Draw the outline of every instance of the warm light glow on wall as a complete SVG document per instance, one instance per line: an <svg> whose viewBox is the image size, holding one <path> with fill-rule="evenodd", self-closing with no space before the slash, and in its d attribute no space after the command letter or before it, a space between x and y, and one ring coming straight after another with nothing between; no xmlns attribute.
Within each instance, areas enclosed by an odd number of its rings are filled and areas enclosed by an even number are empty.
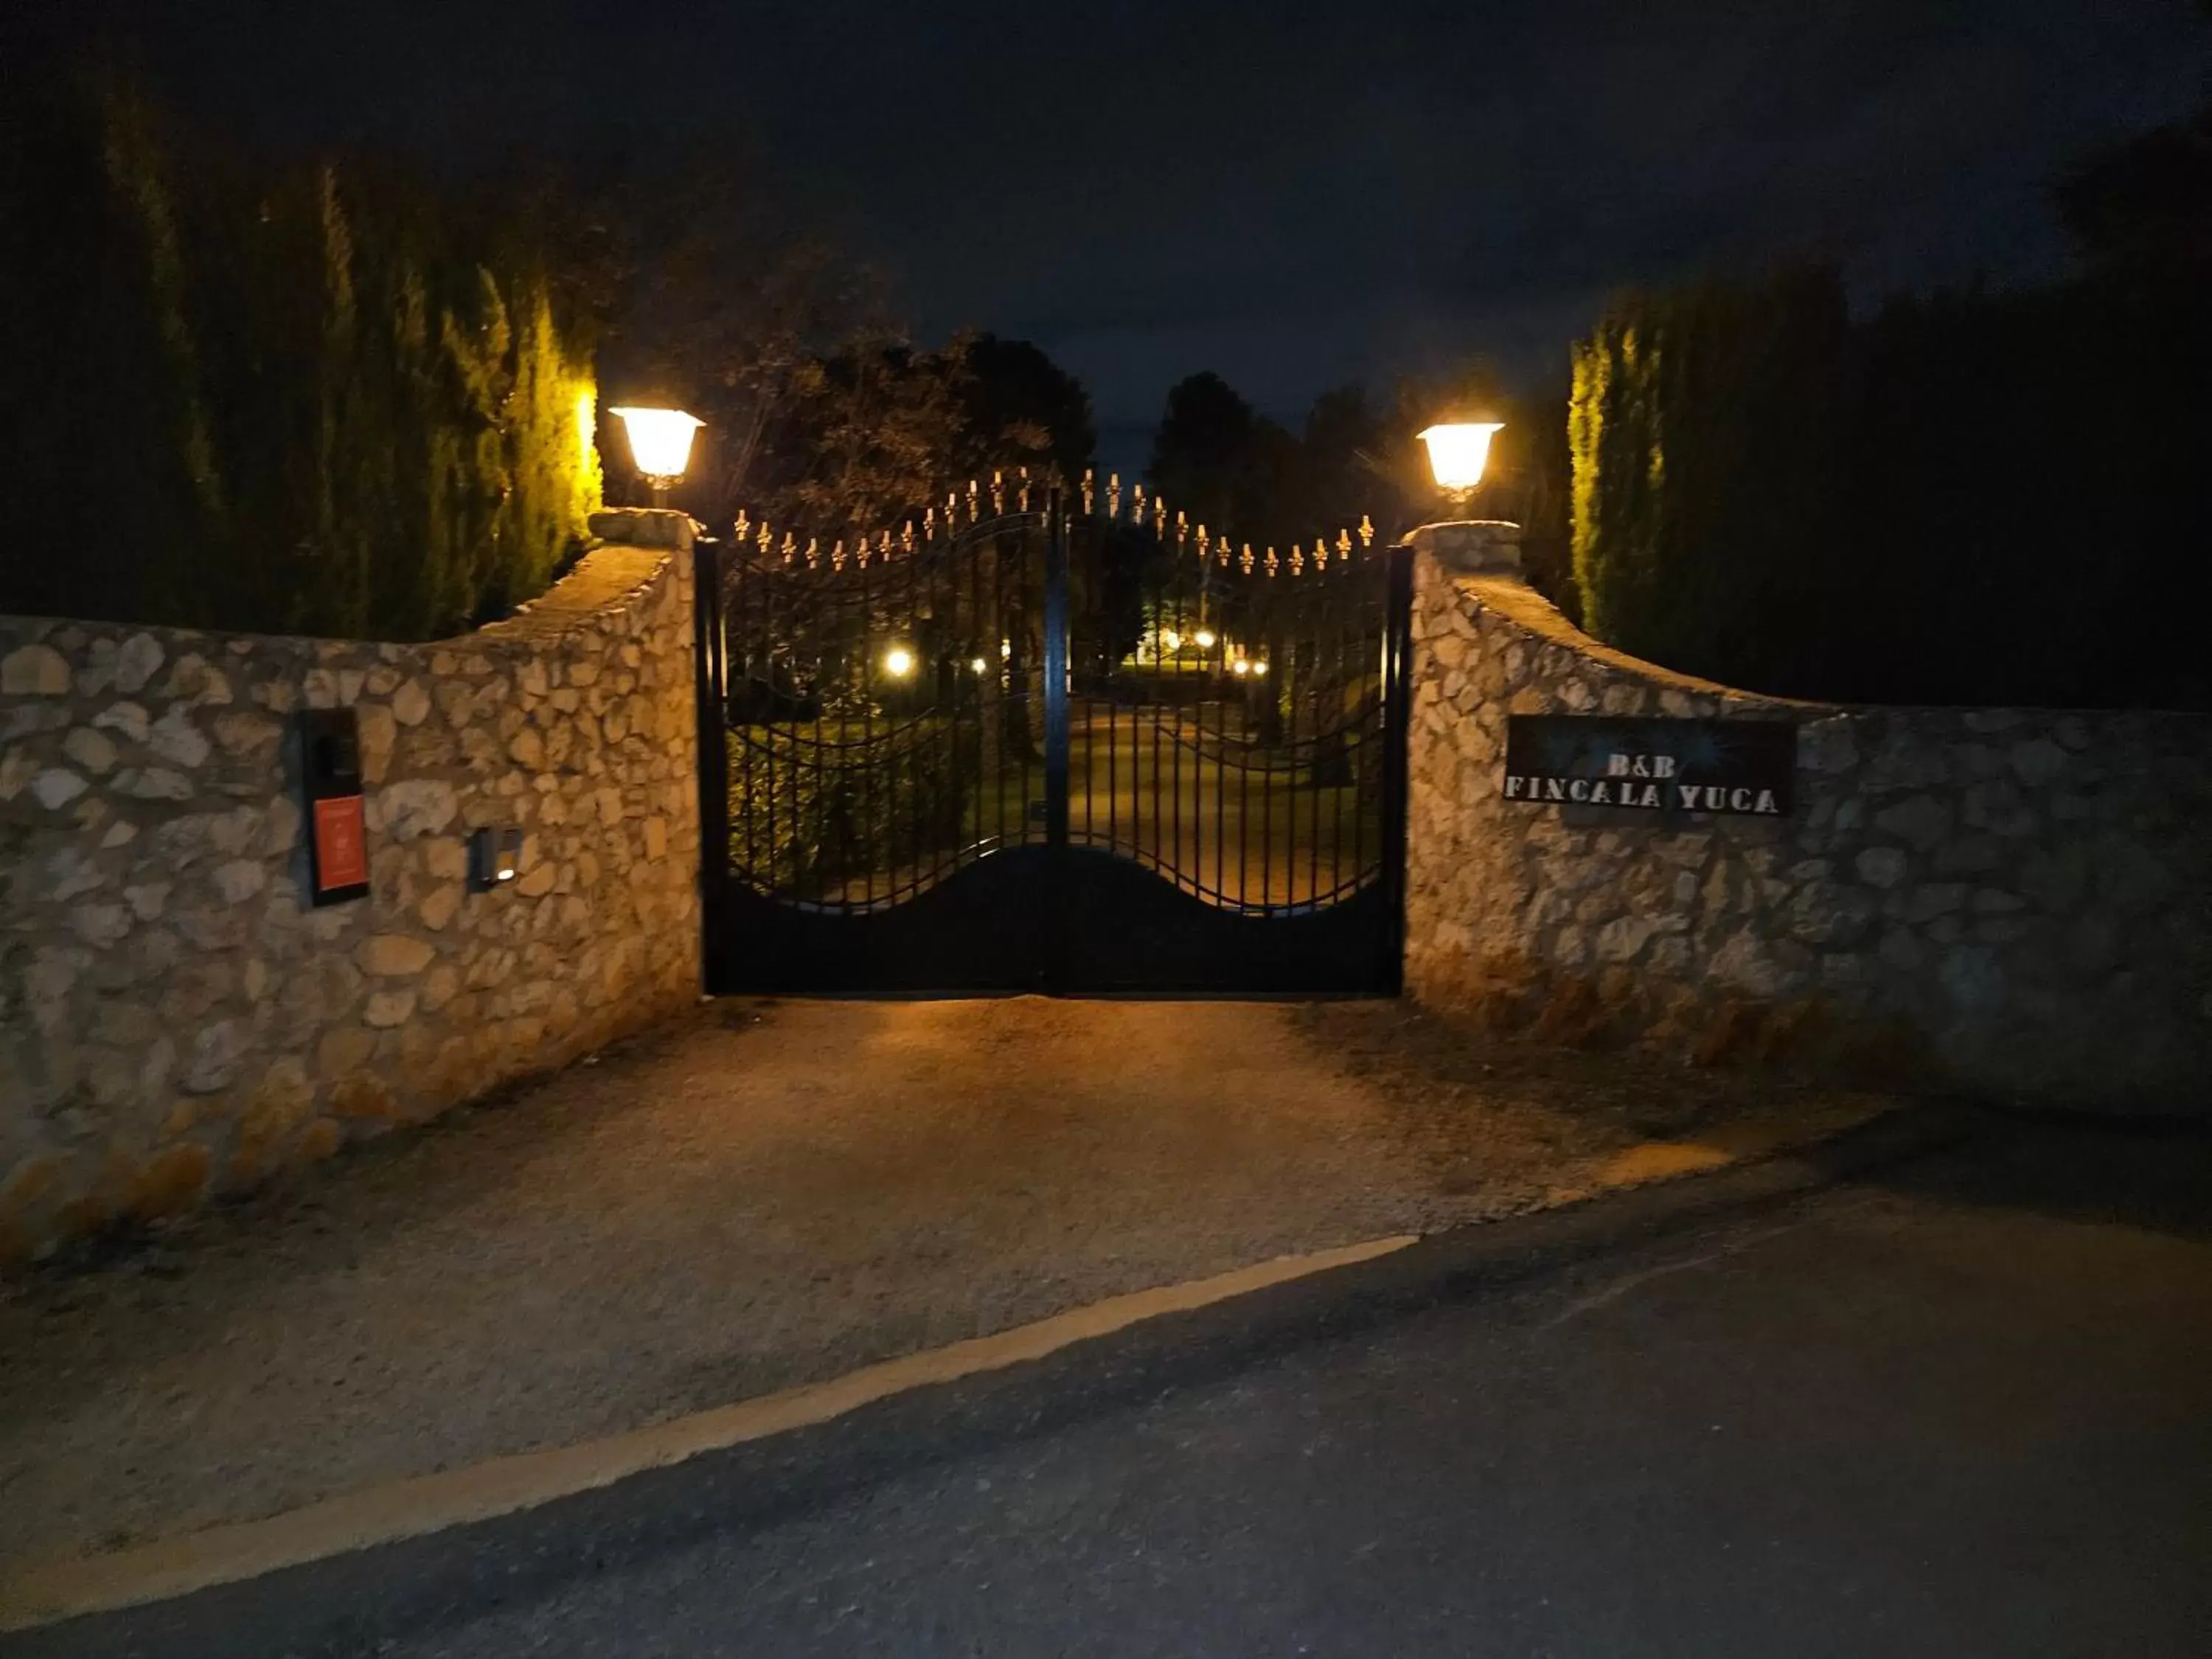
<svg viewBox="0 0 2212 1659"><path fill-rule="evenodd" d="M648 478L674 480L686 470L695 433L704 422L683 410L626 406L615 408L609 411L623 420L638 470Z"/></svg>
<svg viewBox="0 0 2212 1659"><path fill-rule="evenodd" d="M1474 490L1484 475L1492 436L1502 428L1502 422L1443 423L1430 427L1418 435L1427 447L1431 470L1439 488L1458 495Z"/></svg>

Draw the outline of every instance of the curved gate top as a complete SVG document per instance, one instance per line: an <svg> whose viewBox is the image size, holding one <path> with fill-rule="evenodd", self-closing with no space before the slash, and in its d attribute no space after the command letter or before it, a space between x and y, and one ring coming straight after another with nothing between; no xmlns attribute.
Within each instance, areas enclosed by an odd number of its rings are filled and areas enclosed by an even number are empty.
<svg viewBox="0 0 2212 1659"><path fill-rule="evenodd" d="M1409 568L1403 549L1374 547L1368 530L1283 553L1224 543L1134 491L1050 489L1025 478L980 489L873 542L804 545L739 520L734 540L698 547L708 988L717 993L1268 994L1395 992L1401 975Z"/></svg>

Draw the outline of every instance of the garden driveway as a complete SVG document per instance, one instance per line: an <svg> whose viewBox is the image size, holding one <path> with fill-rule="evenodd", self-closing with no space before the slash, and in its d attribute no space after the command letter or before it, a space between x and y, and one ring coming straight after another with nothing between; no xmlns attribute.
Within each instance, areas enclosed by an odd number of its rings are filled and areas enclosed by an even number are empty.
<svg viewBox="0 0 2212 1659"><path fill-rule="evenodd" d="M1516 1212L1639 1175L1696 1165L1700 1139L1748 1145L1834 1127L1881 1103L1462 1040L1401 1005L1088 1002L1025 999L904 1003L722 1000L510 1096L359 1150L234 1207L0 1282L0 1559L120 1546L499 1455L581 1440L849 1370L872 1360L998 1330L1103 1297L1300 1252Z"/></svg>

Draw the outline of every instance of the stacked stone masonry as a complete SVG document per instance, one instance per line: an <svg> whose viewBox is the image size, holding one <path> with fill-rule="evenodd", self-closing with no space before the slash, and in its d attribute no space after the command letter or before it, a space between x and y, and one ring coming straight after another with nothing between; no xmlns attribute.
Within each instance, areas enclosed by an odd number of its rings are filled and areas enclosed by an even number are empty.
<svg viewBox="0 0 2212 1659"><path fill-rule="evenodd" d="M1416 997L1500 1029L1578 1040L1625 1040L1692 1060L1774 1059L2010 1100L2070 1106L2204 1113L2212 1101L2212 717L2157 713L1832 707L1766 699L1677 675L1597 646L1515 577L1455 574L1426 556L1417 563L1410 769L1407 986ZM1632 809L1507 802L1500 794L1507 717L1513 713L1769 718L1799 728L1796 811L1789 821L1705 814L1664 824Z"/></svg>
<svg viewBox="0 0 2212 1659"><path fill-rule="evenodd" d="M580 1054L693 999L699 986L695 692L690 578L677 527L642 514L601 525L672 544L600 546L542 599L512 619L456 640L406 647L0 617L0 1262L123 1220L165 1217L398 1122L412 1121ZM358 711L372 894L320 909L309 904L296 710L341 705ZM488 893L470 890L465 837L480 826L522 833L517 878Z"/></svg>

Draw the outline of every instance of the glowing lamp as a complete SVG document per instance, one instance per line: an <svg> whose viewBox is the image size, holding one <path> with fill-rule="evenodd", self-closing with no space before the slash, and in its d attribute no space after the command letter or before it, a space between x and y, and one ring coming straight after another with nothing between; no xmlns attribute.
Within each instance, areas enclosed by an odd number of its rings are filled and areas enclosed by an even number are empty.
<svg viewBox="0 0 2212 1659"><path fill-rule="evenodd" d="M1483 477L1492 438L1504 423L1474 422L1435 424L1418 434L1427 447L1431 471L1437 485L1449 495L1463 498L1473 491Z"/></svg>
<svg viewBox="0 0 2212 1659"><path fill-rule="evenodd" d="M1251 672L1251 665L1248 659L1239 658L1232 665L1232 672L1238 677L1248 676Z"/></svg>
<svg viewBox="0 0 2212 1659"><path fill-rule="evenodd" d="M1217 642L1217 636L1211 629L1200 629L1193 635L1194 643L1202 650L1211 650Z"/></svg>
<svg viewBox="0 0 2212 1659"><path fill-rule="evenodd" d="M1178 633L1169 631L1161 635L1162 643L1166 650L1172 652L1181 650L1182 640Z"/></svg>
<svg viewBox="0 0 2212 1659"><path fill-rule="evenodd" d="M884 660L885 669L893 678L904 678L913 672L915 665L915 659L912 651L902 646L892 647L885 654Z"/></svg>
<svg viewBox="0 0 2212 1659"><path fill-rule="evenodd" d="M1255 659L1251 665L1251 672L1255 676L1264 677L1267 672L1267 663L1263 659Z"/></svg>
<svg viewBox="0 0 2212 1659"><path fill-rule="evenodd" d="M623 405L609 411L622 419L637 468L653 489L655 506L665 504L668 490L686 470L696 431L705 422L689 413L676 410Z"/></svg>
<svg viewBox="0 0 2212 1659"><path fill-rule="evenodd" d="M985 674L988 665L984 657L978 656L971 659L969 665L972 672L979 676Z"/></svg>

